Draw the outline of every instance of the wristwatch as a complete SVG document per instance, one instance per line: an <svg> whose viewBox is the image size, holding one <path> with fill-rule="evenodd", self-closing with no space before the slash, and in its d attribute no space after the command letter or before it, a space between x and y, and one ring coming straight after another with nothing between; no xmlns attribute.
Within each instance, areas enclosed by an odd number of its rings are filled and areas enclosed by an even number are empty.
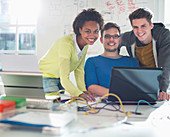
<svg viewBox="0 0 170 137"><path fill-rule="evenodd" d="M158 92L167 92L162 90L161 90Z"/></svg>

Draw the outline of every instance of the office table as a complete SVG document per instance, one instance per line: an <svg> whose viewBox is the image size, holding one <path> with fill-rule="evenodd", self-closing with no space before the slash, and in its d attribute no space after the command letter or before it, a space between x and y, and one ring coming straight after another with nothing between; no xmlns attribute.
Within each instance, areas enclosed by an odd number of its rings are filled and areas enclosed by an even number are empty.
<svg viewBox="0 0 170 137"><path fill-rule="evenodd" d="M137 111L142 113L142 115L133 115L135 114L129 115L129 116L126 124L123 124L115 123L122 120L126 117L125 116L124 114L116 111L114 112L106 110L102 110L98 113L97 114L93 114L83 115L83 112L77 112L77 120L68 125L68 132L65 134L61 135L61 137L87 137L91 136L96 137L94 136L101 137L105 136L108 137L110 136L115 137L122 137L126 136L130 137L134 136L141 137L161 137L157 135L154 129L147 125L146 126L145 120L147 119L151 112L155 110L155 108L151 108L150 106L146 105L140 105ZM41 129L40 131L34 130L26 130L20 129L20 130L5 128L3 124L0 124L0 136L5 137L17 137L21 136L28 137L44 137L59 136L56 134L42 133ZM136 107L136 105L124 105L125 112L126 111L135 111ZM163 104L164 103L158 103L157 106L159 106ZM106 128L95 129L95 128L104 127Z"/></svg>

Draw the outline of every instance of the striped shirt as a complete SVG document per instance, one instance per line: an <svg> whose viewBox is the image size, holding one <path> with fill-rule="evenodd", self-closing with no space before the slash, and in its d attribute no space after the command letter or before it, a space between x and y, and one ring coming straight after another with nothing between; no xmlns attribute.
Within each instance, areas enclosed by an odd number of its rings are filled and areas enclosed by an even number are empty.
<svg viewBox="0 0 170 137"><path fill-rule="evenodd" d="M137 57L139 61L139 65L142 67L156 67L153 53L153 49L152 46L153 48L152 42L145 46L142 46L138 47L135 41L135 51L136 57Z"/></svg>

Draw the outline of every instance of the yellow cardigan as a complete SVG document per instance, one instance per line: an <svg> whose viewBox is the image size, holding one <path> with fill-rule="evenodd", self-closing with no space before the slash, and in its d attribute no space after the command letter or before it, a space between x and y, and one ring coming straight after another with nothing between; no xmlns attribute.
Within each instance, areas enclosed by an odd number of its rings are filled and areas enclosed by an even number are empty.
<svg viewBox="0 0 170 137"><path fill-rule="evenodd" d="M39 63L40 69L40 71L43 72L43 77L60 78L61 83L65 90L71 92L73 96L78 96L86 90L84 79L84 70L85 56L87 52L88 46L86 45L83 53L80 59L78 57L74 42L74 41L71 35L73 35L74 34L70 34L68 35L63 37L57 40L51 48L47 53L42 59L41 58ZM77 87L69 80L69 76L71 71L74 71Z"/></svg>

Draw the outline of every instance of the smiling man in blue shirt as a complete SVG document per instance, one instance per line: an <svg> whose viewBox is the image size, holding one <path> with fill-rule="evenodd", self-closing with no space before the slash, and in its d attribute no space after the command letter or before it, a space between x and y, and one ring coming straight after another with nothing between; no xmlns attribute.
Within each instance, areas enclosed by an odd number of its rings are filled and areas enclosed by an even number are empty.
<svg viewBox="0 0 170 137"><path fill-rule="evenodd" d="M102 96L108 93L109 93L109 88L111 75L111 71L113 66L119 66L123 67L124 66L133 67L137 67L139 66L136 60L133 58L127 56L123 56L119 55L118 47L120 43L121 39L120 34L120 28L117 24L113 23L106 23L101 31L101 36L100 40L104 47L104 53L98 56L92 57L87 59L85 66L85 81L87 90L92 93L96 96Z"/></svg>

